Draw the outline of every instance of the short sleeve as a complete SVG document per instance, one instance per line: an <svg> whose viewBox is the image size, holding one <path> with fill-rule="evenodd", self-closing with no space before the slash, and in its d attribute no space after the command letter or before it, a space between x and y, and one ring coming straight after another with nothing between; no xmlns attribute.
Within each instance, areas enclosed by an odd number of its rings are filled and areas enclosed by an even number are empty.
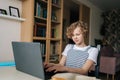
<svg viewBox="0 0 120 80"><path fill-rule="evenodd" d="M97 60L98 52L99 50L96 48L94 47L90 47L92 48L88 51L89 55L88 59L92 60L92 62L93 60L95 64L97 64Z"/></svg>
<svg viewBox="0 0 120 80"><path fill-rule="evenodd" d="M63 52L62 51L62 55L67 56L68 51L75 45L71 44L67 44Z"/></svg>

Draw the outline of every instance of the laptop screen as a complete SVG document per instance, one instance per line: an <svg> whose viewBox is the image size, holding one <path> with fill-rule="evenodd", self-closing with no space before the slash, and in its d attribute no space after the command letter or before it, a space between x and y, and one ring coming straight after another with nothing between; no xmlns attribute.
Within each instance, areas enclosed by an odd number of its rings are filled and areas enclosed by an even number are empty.
<svg viewBox="0 0 120 80"><path fill-rule="evenodd" d="M40 43L30 42L17 42L13 41L12 44L14 56L16 67L17 70L27 73L40 78L44 80L45 78L43 64L41 52L40 47Z"/></svg>

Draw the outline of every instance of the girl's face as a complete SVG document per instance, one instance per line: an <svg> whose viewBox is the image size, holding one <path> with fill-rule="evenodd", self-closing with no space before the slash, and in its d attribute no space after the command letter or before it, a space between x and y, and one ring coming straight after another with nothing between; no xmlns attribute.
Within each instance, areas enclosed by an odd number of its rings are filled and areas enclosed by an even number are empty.
<svg viewBox="0 0 120 80"><path fill-rule="evenodd" d="M80 27L78 27L74 29L72 38L76 45L80 45L84 44L84 36L83 35Z"/></svg>

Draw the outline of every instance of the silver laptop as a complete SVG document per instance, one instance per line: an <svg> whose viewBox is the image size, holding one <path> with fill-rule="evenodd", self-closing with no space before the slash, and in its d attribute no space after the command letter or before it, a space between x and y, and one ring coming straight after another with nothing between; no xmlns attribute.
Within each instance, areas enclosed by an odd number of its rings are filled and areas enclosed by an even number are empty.
<svg viewBox="0 0 120 80"><path fill-rule="evenodd" d="M48 79L45 79L45 75L43 65L42 57L40 47L40 43L28 42L17 42L13 41L12 44L14 56L16 67L16 69L25 73L27 73L34 76L38 77L44 80L46 80Z"/></svg>

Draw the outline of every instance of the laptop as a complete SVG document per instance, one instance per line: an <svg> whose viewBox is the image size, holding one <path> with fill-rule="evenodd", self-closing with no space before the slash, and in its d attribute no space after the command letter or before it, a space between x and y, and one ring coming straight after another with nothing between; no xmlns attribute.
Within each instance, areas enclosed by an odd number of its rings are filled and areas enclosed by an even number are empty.
<svg viewBox="0 0 120 80"><path fill-rule="evenodd" d="M48 75L45 74L43 63L41 52L40 47L40 43L30 42L17 42L13 41L12 44L12 45L14 56L16 67L16 69L25 73L28 73L29 74L37 77L44 80L49 80L50 77L48 73Z"/></svg>

